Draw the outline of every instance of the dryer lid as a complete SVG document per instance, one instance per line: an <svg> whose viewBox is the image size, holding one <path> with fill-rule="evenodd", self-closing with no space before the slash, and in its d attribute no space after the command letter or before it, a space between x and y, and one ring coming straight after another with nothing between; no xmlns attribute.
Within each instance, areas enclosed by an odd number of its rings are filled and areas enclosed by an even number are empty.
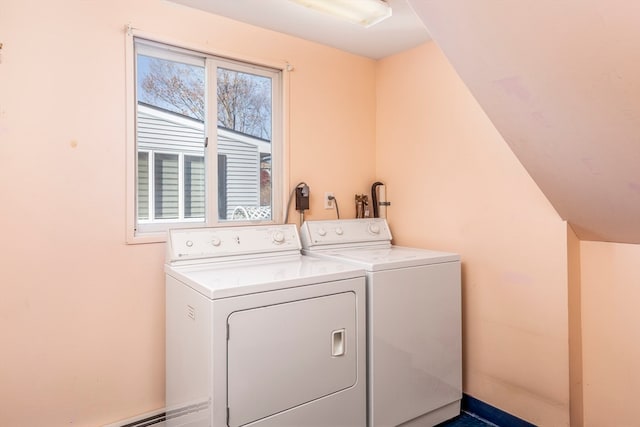
<svg viewBox="0 0 640 427"><path fill-rule="evenodd" d="M322 283L330 281L342 280L365 276L363 268L338 260L315 258L299 255L292 255L272 258L234 261L229 262L205 263L190 265L166 265L165 270L167 275L172 277L211 299L217 299L268 291Z"/></svg>

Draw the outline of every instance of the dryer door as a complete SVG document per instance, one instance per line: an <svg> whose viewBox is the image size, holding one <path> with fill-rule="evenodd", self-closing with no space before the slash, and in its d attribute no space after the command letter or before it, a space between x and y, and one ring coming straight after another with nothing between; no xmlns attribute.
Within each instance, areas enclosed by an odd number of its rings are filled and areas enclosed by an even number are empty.
<svg viewBox="0 0 640 427"><path fill-rule="evenodd" d="M228 402L229 414L228 425L232 427L244 425L332 394L353 386L357 381L356 336L356 296L352 291L343 293L234 312L228 318L229 335L228 342Z"/></svg>

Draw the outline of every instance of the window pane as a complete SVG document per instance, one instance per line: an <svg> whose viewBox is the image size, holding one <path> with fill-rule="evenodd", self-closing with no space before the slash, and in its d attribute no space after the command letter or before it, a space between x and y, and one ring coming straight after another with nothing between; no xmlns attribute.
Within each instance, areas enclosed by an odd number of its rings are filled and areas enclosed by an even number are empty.
<svg viewBox="0 0 640 427"><path fill-rule="evenodd" d="M138 101L168 111L204 122L205 114L205 66L198 66L177 61L139 54L137 58L137 75Z"/></svg>
<svg viewBox="0 0 640 427"><path fill-rule="evenodd" d="M154 156L154 191L155 201L154 203L156 219L175 219L179 217L179 182L178 155L156 153Z"/></svg>
<svg viewBox="0 0 640 427"><path fill-rule="evenodd" d="M267 77L218 67L217 78L218 126L218 155L226 155L226 195L224 201L227 207L226 218L230 220L259 220L271 219L271 181L269 172L271 167L272 101L272 80Z"/></svg>
<svg viewBox="0 0 640 427"><path fill-rule="evenodd" d="M137 161L137 215L139 220L149 220L149 152L138 152Z"/></svg>
<svg viewBox="0 0 640 427"><path fill-rule="evenodd" d="M271 160L271 154L261 153L260 168L260 197L261 205L270 205L272 200L272 182L271 177L272 173Z"/></svg>
<svg viewBox="0 0 640 427"><path fill-rule="evenodd" d="M184 156L184 178L185 210L184 212L185 218L204 218L205 214L205 178L204 157Z"/></svg>
<svg viewBox="0 0 640 427"><path fill-rule="evenodd" d="M134 55L132 88L135 101L135 147L126 161L135 163L134 196L127 200L135 206L127 212L135 212L134 235L160 232L170 227L213 225L230 221L271 221L280 214L281 199L282 113L282 70L242 62L140 38L134 38Z"/></svg>
<svg viewBox="0 0 640 427"><path fill-rule="evenodd" d="M142 175L144 171L140 169L146 166L152 173L147 172L147 179L153 179L153 186L146 185L146 193L140 180L137 190L138 219L148 222L199 218L204 221L206 203L205 180L206 172L204 159L205 151L205 58L142 44L137 46L136 65L136 89L137 105L136 140L138 153L147 153L147 164L139 161L138 174Z"/></svg>

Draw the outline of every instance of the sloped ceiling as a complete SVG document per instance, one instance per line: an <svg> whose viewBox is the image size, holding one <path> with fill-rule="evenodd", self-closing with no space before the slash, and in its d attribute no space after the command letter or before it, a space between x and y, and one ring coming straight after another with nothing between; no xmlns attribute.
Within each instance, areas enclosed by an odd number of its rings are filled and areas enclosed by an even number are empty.
<svg viewBox="0 0 640 427"><path fill-rule="evenodd" d="M561 216L568 221L581 239L630 243L640 243L640 2L627 0L408 0L415 11L498 130Z"/></svg>

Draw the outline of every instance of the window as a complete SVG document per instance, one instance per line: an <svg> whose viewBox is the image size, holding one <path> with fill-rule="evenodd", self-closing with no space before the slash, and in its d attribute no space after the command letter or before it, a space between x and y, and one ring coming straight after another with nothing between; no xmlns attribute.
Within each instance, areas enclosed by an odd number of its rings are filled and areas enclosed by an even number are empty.
<svg viewBox="0 0 640 427"><path fill-rule="evenodd" d="M163 231L171 227L225 224L253 221L273 222L280 217L282 152L282 70L231 60L133 37L135 85L135 149L133 173L135 177L134 194L134 235Z"/></svg>

